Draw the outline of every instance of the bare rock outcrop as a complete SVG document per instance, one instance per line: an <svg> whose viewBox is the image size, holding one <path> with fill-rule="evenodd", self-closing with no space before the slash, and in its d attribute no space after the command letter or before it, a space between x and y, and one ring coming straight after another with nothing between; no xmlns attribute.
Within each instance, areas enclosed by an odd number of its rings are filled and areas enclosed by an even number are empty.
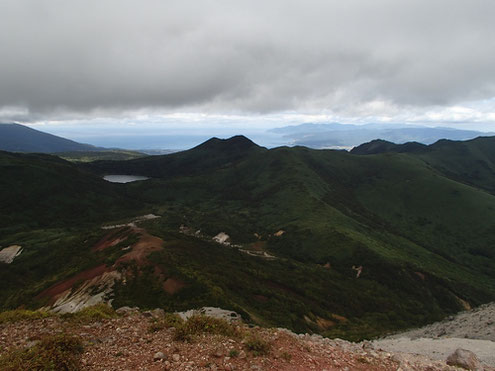
<svg viewBox="0 0 495 371"><path fill-rule="evenodd" d="M483 367L481 363L476 354L466 349L458 348L455 352L450 355L449 356L446 361L448 365L460 367L472 371L483 371Z"/></svg>
<svg viewBox="0 0 495 371"><path fill-rule="evenodd" d="M6 263L7 264L11 264L17 256L19 256L22 252L22 247L18 245L14 245L7 247L0 250L0 262Z"/></svg>

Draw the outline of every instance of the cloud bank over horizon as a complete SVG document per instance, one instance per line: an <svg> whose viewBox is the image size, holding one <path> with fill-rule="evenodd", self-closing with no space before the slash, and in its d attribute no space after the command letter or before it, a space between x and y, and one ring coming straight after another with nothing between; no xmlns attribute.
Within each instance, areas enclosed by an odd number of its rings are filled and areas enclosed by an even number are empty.
<svg viewBox="0 0 495 371"><path fill-rule="evenodd" d="M355 0L337 1L316 0L300 1L274 0L269 2L253 1L234 4L226 0L188 1L150 1L110 0L96 2L52 0L5 0L0 3L0 51L0 120L28 122L93 119L102 117L131 118L150 114L155 117L191 112L208 117L217 115L273 117L285 113L310 117L320 115L327 120L355 122L384 121L495 124L495 3L481 0L449 0L400 2L393 0L359 1Z"/></svg>

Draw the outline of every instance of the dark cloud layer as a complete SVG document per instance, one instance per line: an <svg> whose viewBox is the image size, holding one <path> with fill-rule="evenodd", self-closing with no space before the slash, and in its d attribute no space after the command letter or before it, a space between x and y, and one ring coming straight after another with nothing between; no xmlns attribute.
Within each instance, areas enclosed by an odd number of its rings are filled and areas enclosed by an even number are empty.
<svg viewBox="0 0 495 371"><path fill-rule="evenodd" d="M391 0L299 1L283 0L234 2L230 1L154 1L107 0L95 1L39 0L2 0L0 4L0 107L25 107L33 115L54 115L63 111L83 112L160 107L175 109L198 109L209 112L272 112L284 110L308 110L329 109L346 113L367 102L384 101L399 107L445 105L495 96L495 2L483 0L425 0L403 1Z"/></svg>

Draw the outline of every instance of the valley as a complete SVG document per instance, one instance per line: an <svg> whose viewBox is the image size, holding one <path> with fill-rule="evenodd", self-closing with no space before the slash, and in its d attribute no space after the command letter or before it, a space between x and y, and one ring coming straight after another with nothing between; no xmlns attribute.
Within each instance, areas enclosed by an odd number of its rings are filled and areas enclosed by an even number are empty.
<svg viewBox="0 0 495 371"><path fill-rule="evenodd" d="M71 163L49 155L0 152L1 181L0 246L22 245L22 253L0 270L1 281L7 283L0 293L2 309L50 307L63 313L100 302L111 302L115 308L125 306L174 311L211 306L237 311L248 322L352 340L371 338L439 320L463 309L495 300L494 228L495 212L495 177L490 170L495 163L490 137L464 142L447 142L423 152L389 150L374 154L310 149L303 147L265 149L241 136L223 140L214 138L190 150L177 153L126 160ZM114 184L101 179L106 174L141 175L149 180ZM464 147L462 161L446 163L442 154ZM470 174L479 169L477 178Z"/></svg>

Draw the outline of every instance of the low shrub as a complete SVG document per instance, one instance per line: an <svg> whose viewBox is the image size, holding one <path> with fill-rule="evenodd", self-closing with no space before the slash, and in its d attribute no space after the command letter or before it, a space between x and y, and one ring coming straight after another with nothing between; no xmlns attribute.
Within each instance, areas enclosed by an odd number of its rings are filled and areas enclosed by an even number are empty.
<svg viewBox="0 0 495 371"><path fill-rule="evenodd" d="M271 346L269 342L265 340L260 336L256 334L250 334L245 340L244 344L247 350L251 351L255 356L264 355L268 354L270 351Z"/></svg>
<svg viewBox="0 0 495 371"><path fill-rule="evenodd" d="M194 315L177 327L174 334L174 340L183 341L189 341L195 336L206 333L211 334L215 334L227 336L237 336L236 329L228 321L203 315Z"/></svg>
<svg viewBox="0 0 495 371"><path fill-rule="evenodd" d="M16 310L5 311L0 313L0 324L4 323L13 322L17 322L23 320L31 320L43 318L53 315L48 312L38 310L36 311L20 309Z"/></svg>
<svg viewBox="0 0 495 371"><path fill-rule="evenodd" d="M64 319L65 318L78 321L86 322L105 319L114 318L118 316L114 309L110 306L104 303L95 305L87 307L77 312L73 313L69 313L62 315Z"/></svg>
<svg viewBox="0 0 495 371"><path fill-rule="evenodd" d="M172 327L177 328L181 326L184 322L180 316L176 314L172 313L166 313L164 317L161 319L156 320L152 322L149 328L149 332L156 332L161 330L165 328L170 328Z"/></svg>
<svg viewBox="0 0 495 371"><path fill-rule="evenodd" d="M0 357L0 369L4 371L52 370L62 370L71 371L80 369L80 358L83 351L83 346L80 338L64 334L48 336L40 340L40 342L29 349L17 350L13 350L5 354Z"/></svg>

